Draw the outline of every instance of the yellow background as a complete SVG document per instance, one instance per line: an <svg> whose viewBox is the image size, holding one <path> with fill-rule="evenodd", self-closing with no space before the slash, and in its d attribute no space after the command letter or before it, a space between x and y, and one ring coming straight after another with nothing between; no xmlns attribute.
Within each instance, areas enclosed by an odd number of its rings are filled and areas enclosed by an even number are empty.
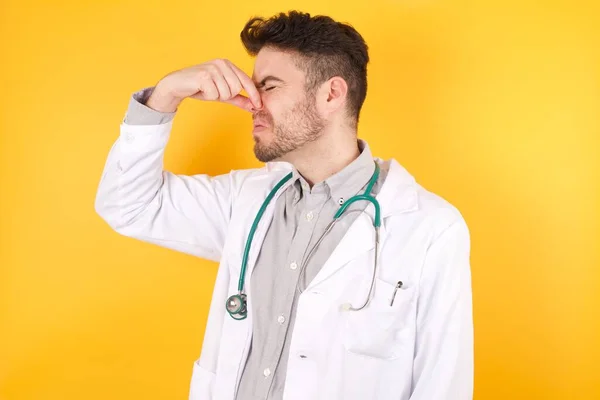
<svg viewBox="0 0 600 400"><path fill-rule="evenodd" d="M94 198L105 158L118 133L131 93L155 82L170 71L218 57L227 57L251 75L253 63L240 45L239 32L248 17L298 8L353 23L370 45L369 91L361 118L360 134L380 157L396 157L427 188L447 198L462 211L471 229L476 352L475 399L600 399L600 210L600 7L596 1L439 1L429 0L254 2L143 1L133 0L90 2L1 0L0 13L0 399L5 400L185 399L193 361L199 354L217 264L118 236L94 212ZM253 159L250 115L224 104L187 101L181 106L166 156L166 168L179 173L216 173L260 165Z"/></svg>

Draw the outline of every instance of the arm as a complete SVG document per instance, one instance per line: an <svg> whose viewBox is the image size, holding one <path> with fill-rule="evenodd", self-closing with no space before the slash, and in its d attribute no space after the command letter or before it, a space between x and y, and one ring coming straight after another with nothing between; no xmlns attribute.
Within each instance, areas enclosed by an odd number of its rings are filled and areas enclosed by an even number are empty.
<svg viewBox="0 0 600 400"><path fill-rule="evenodd" d="M205 175L186 176L173 174L163 169L164 152L171 131L174 115L180 103L186 98L201 100L219 101L237 106L249 112L262 107L260 95L251 78L228 60L218 59L174 71L162 78L154 88L147 88L137 93L130 102L130 108L120 128L120 136L110 150L98 189L95 204L96 211L114 229L121 234L215 261L220 260L231 213L234 181L243 179L240 173L212 177ZM250 97L239 94L244 88Z"/></svg>
<svg viewBox="0 0 600 400"><path fill-rule="evenodd" d="M430 400L434 399L455 400L473 399L473 333L470 261L470 239L468 227L461 217L444 230L429 248L422 272L417 319L417 340L413 371L413 390L410 400Z"/></svg>
<svg viewBox="0 0 600 400"><path fill-rule="evenodd" d="M149 107L147 103L151 95L152 95L156 87L147 87L133 94L130 99L128 109L123 122L128 125L156 125L165 124L172 121L176 115L176 111L170 112L159 111Z"/></svg>
<svg viewBox="0 0 600 400"><path fill-rule="evenodd" d="M158 112L143 104L154 88L146 88L133 95L124 121L120 127L120 135L110 150L96 195L95 208L98 214L116 231L124 235L215 261L220 260L232 203L232 184L230 175L212 177L205 175L177 175L163 169L164 152L171 130L175 112Z"/></svg>

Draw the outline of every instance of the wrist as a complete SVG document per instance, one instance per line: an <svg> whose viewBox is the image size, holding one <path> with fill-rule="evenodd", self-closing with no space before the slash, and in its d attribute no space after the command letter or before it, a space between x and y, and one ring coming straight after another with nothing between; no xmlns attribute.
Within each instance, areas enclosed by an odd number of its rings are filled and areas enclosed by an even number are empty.
<svg viewBox="0 0 600 400"><path fill-rule="evenodd" d="M172 95L169 90L160 85L160 82L155 88L145 103L146 106L156 111L166 113L171 113L176 111L182 100Z"/></svg>

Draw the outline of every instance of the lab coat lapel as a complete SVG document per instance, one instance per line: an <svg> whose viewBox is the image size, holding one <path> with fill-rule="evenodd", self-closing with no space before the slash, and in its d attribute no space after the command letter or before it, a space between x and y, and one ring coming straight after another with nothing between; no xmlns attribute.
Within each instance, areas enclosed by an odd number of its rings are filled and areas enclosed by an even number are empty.
<svg viewBox="0 0 600 400"><path fill-rule="evenodd" d="M350 261L364 253L374 249L375 243L375 231L371 217L363 213L357 217L355 221L351 224L346 233L334 250L329 258L321 269L307 287L309 289L327 279L333 275Z"/></svg>
<svg viewBox="0 0 600 400"><path fill-rule="evenodd" d="M353 222L344 236L329 258L307 288L308 289L322 282L333 275L351 261L365 253L374 249L376 237L373 224L374 216L374 206L370 203L362 214ZM382 224L380 230L380 244L384 242L387 234L386 225L386 217L416 210L418 208L416 187L414 178L394 160L389 161L389 165L385 166L383 160L375 159L383 167L388 167L388 174L380 191L376 196L381 209Z"/></svg>

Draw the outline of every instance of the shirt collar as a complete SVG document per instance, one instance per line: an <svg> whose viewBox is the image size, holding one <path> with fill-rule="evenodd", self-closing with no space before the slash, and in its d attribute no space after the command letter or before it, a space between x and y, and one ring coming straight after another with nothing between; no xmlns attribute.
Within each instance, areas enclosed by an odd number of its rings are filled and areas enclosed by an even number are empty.
<svg viewBox="0 0 600 400"><path fill-rule="evenodd" d="M372 176L375 170L375 165L371 151L368 145L364 140L358 139L357 142L360 153L358 157L340 171L326 179L323 183L329 191L331 196L331 200L342 205L344 201L358 193L368 182ZM293 168L293 186L295 190L294 204L303 196L303 186L308 187L307 183L295 168Z"/></svg>
<svg viewBox="0 0 600 400"><path fill-rule="evenodd" d="M359 156L343 169L325 180L326 184L330 187L331 199L338 204L342 203L349 198L357 194L368 182L372 176L375 170L375 165L371 151L368 145L365 141L358 139L358 145L360 153Z"/></svg>

